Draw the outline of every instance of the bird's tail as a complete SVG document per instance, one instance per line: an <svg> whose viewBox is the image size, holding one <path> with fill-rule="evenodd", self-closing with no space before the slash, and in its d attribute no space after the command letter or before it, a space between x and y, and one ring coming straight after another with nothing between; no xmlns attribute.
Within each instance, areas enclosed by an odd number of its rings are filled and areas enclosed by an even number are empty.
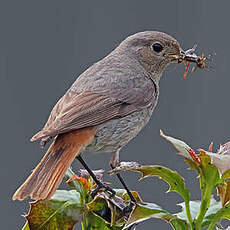
<svg viewBox="0 0 230 230"><path fill-rule="evenodd" d="M49 199L53 194L56 190L60 183L63 178L66 171L71 164L75 157L79 154L81 149L86 145L90 143L93 139L95 134L95 128L85 128L63 134L58 135L54 142L50 146L46 153L40 162L32 172L25 182L20 186L13 196L13 200L23 200L30 197L36 200L40 200Z"/></svg>

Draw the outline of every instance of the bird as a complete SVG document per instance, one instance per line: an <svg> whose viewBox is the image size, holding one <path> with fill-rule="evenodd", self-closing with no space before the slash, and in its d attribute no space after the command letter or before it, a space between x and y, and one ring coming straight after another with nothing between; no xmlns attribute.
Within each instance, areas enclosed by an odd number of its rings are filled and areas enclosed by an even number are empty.
<svg viewBox="0 0 230 230"><path fill-rule="evenodd" d="M107 186L98 180L83 160L82 155L85 151L95 153L106 152L111 154L110 166L114 168L119 165L119 154L121 149L131 140L137 136L137 135L148 122L157 104L159 96L159 82L163 72L169 64L179 62L175 57L179 57L182 51L179 42L171 36L165 33L157 31L146 31L133 34L125 39L110 53L105 57L91 66L81 74L63 96L59 100L53 108L47 121L43 128L30 139L34 141L40 140L40 144L43 146L50 141L52 141L46 153L27 179L17 190L13 196L13 200L23 200L29 198L36 200L41 200L50 199L60 184L66 171L76 157L87 170L96 182L99 188Z"/></svg>

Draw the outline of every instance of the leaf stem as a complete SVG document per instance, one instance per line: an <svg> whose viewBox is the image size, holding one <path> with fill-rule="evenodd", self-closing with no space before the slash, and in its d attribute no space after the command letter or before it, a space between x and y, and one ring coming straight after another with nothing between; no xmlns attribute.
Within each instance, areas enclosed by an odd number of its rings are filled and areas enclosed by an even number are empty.
<svg viewBox="0 0 230 230"><path fill-rule="evenodd" d="M82 230L85 230L84 224L82 220L81 224Z"/></svg>
<svg viewBox="0 0 230 230"><path fill-rule="evenodd" d="M193 230L194 229L193 224L193 220L191 214L190 208L189 201L186 201L185 199L185 206L187 218L190 226L190 229Z"/></svg>
<svg viewBox="0 0 230 230"><path fill-rule="evenodd" d="M195 225L195 229L198 230L202 229L201 228L201 225L207 211L210 205L211 196L212 194L212 189L214 188L210 187L212 188L208 188L202 196L200 209L196 219Z"/></svg>
<svg viewBox="0 0 230 230"><path fill-rule="evenodd" d="M219 220L216 220L216 222L212 221L207 230L213 230L215 226L217 221Z"/></svg>
<svg viewBox="0 0 230 230"><path fill-rule="evenodd" d="M86 222L86 218L84 213L82 219L81 224L82 230L86 230L86 226L87 226Z"/></svg>

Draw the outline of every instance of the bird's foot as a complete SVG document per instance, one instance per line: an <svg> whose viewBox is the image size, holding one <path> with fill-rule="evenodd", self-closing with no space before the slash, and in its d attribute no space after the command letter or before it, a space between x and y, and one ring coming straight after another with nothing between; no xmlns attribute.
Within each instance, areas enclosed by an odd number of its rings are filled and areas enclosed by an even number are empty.
<svg viewBox="0 0 230 230"><path fill-rule="evenodd" d="M115 174L116 174L127 171L128 170L132 168L138 168L142 166L137 162L120 162L120 163L115 166L117 167L114 167L111 163L111 166L112 170L108 171L108 174L111 176Z"/></svg>
<svg viewBox="0 0 230 230"><path fill-rule="evenodd" d="M130 213L133 209L134 204L132 203L130 203L130 204L125 207L124 207L122 211L124 215Z"/></svg>
<svg viewBox="0 0 230 230"><path fill-rule="evenodd" d="M114 190L110 187L109 186L104 184L101 182L99 184L98 182L96 189L95 189L91 192L91 196L94 200L94 198L97 194L98 192L102 191L106 191L110 193L111 197L115 196L116 194L115 190Z"/></svg>

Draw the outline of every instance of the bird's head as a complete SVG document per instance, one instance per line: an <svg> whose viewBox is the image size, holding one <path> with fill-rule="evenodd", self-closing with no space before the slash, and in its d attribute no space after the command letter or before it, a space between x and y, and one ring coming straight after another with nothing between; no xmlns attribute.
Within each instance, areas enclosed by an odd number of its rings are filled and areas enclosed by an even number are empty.
<svg viewBox="0 0 230 230"><path fill-rule="evenodd" d="M120 46L121 48L126 50L126 52L133 56L135 56L138 60L145 68L148 71L161 74L167 65L173 62L178 62L181 55L183 51L180 46L177 40L169 35L162 32L154 31L147 31L143 32L140 32L130 36L123 41Z"/></svg>

